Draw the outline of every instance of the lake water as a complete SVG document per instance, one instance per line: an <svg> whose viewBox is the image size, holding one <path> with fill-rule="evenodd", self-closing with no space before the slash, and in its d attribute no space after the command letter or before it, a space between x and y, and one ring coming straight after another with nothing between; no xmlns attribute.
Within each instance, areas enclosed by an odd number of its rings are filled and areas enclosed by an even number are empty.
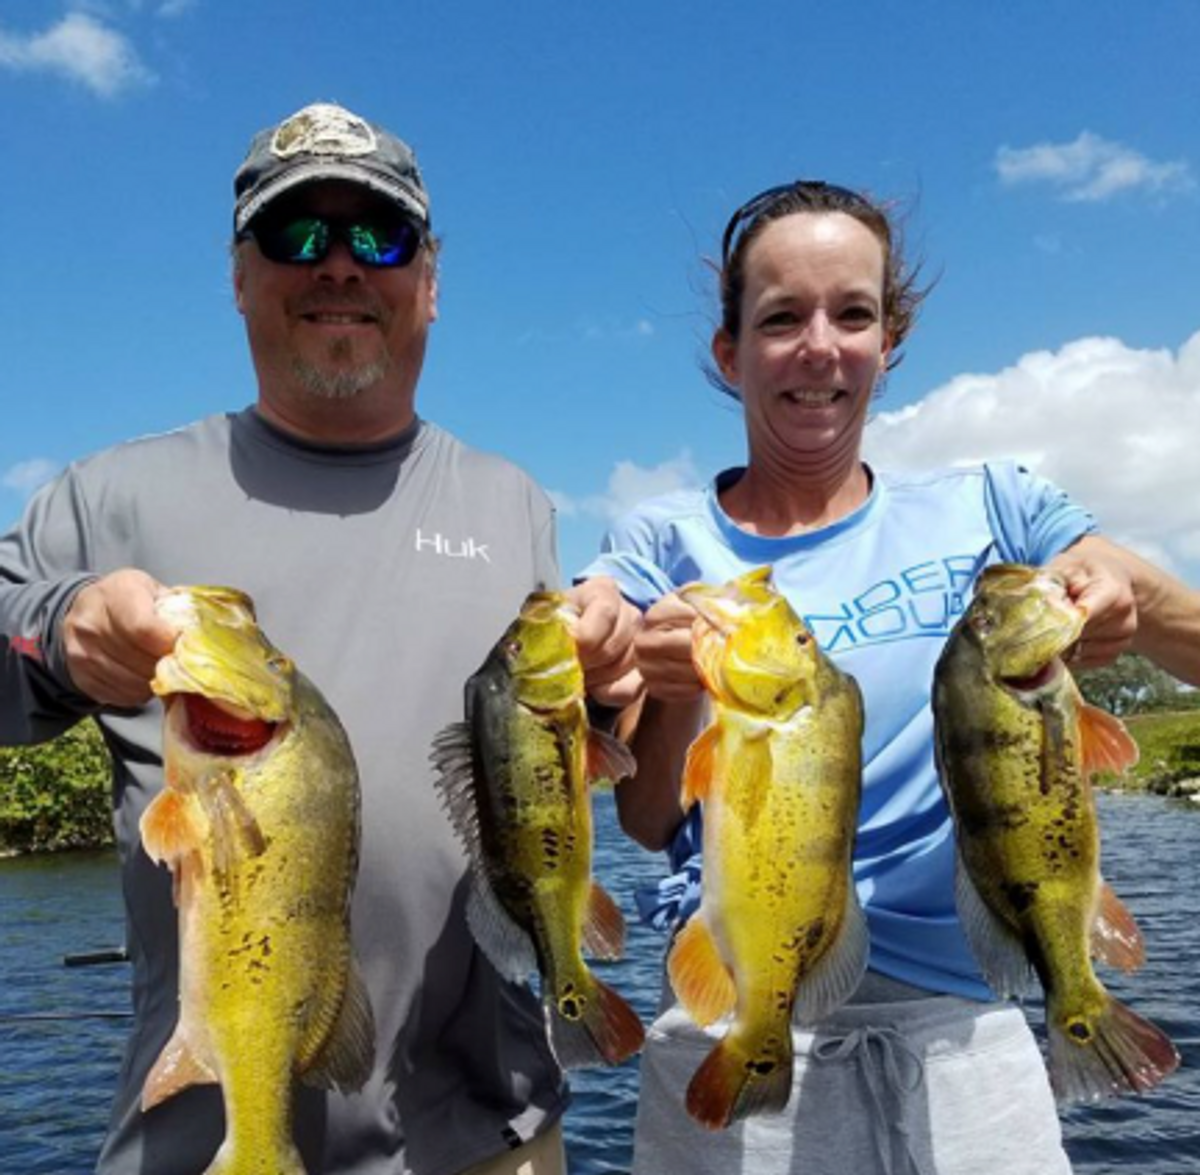
<svg viewBox="0 0 1200 1175"><path fill-rule="evenodd" d="M62 956L119 945L124 931L114 857L107 853L0 861L0 1171L7 1175L81 1175L91 1170L102 1134L127 1024L127 967L118 964L67 969ZM1200 847L1200 806L1153 797L1101 796L1106 876L1137 918L1148 944L1148 962L1133 978L1102 973L1111 990L1168 1032L1184 1057L1180 1072L1150 1094L1065 1113L1064 1128L1076 1175L1196 1175L1200 1170L1200 932L1194 887ZM597 873L626 910L630 928L626 960L603 967L604 978L626 995L648 1023L659 997L662 937L635 922L630 894L661 874L660 859L637 849L616 831L611 796L600 793L597 814ZM629 1169L637 1073L635 1062L614 1071L588 1070L574 1077L575 1099L566 1122L571 1175L616 1175Z"/></svg>

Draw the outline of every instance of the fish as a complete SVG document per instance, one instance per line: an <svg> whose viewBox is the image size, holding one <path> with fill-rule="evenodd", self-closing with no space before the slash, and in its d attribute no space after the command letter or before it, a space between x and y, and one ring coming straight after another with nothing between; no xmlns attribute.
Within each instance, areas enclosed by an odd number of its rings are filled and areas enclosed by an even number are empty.
<svg viewBox="0 0 1200 1175"><path fill-rule="evenodd" d="M540 977L549 1041L564 1069L596 1064L617 1065L641 1050L645 1028L628 1002L596 976L582 954L606 961L620 958L624 946L625 922L615 901L592 877L593 834L590 784L604 779L615 783L637 769L626 745L589 725L582 671L571 627L578 615L560 592L534 591L465 687L465 721L451 724L436 737L431 756L443 802L471 863L466 917L475 939L496 970L511 982L524 982L535 970Z"/></svg>
<svg viewBox="0 0 1200 1175"><path fill-rule="evenodd" d="M158 661L150 688L164 701L164 787L148 805L140 821L141 842L150 859L170 867L179 915L180 965L178 1025L144 1081L141 1104L145 1113L191 1085L217 1083L223 1096L227 1132L206 1175L304 1175L305 1167L292 1137L293 1081L345 1092L360 1090L373 1068L375 1029L370 1000L352 954L349 905L358 871L361 789L351 744L336 714L315 686L260 631L251 598L235 589L211 585L169 588L156 602L156 611L179 631L172 652Z"/></svg>
<svg viewBox="0 0 1200 1175"><path fill-rule="evenodd" d="M858 684L827 657L786 598L772 587L770 568L761 566L721 586L691 583L677 593L698 612L692 635L693 662L710 699L711 721L688 748L680 800L685 810L703 803L701 906L676 935L668 956L668 972L674 991L691 1018L704 1028L732 1015L728 1029L693 1075L686 1093L686 1110L701 1125L716 1131L752 1114L781 1112L790 1100L793 1077L793 1024L815 1025L842 1004L859 984L868 964L869 935L854 885L852 863L861 790L863 707Z"/></svg>
<svg viewBox="0 0 1200 1175"><path fill-rule="evenodd" d="M954 627L934 671L933 703L939 776L952 816L956 839L956 901L964 931L986 981L1001 998L1024 996L1035 974L1045 994L1049 1077L1055 1095L1062 1102L1089 1101L1153 1088L1178 1066L1180 1056L1166 1034L1112 997L1093 970L1092 957L1131 973L1145 960L1144 941L1134 919L1100 875L1100 830L1090 778L1099 770L1120 773L1137 762L1138 747L1119 719L1084 702L1063 658L1082 632L1087 612L1069 599L1063 580L1046 570L1002 563L982 571L970 605Z"/></svg>

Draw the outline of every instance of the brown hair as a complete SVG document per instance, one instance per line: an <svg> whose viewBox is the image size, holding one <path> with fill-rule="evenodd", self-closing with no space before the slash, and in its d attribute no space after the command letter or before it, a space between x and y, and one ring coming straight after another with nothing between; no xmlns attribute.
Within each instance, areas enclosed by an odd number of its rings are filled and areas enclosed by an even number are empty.
<svg viewBox="0 0 1200 1175"><path fill-rule="evenodd" d="M919 286L920 265L912 266L905 259L900 229L887 207L851 189L815 180L802 180L764 190L735 210L723 233L719 281L722 329L736 341L741 329L741 305L745 287L745 260L750 245L771 222L793 214L842 213L859 221L880 241L884 256L883 327L891 348L887 368L891 371L903 357L899 347L912 330L920 306L931 286ZM738 395L718 374L710 370L707 375L721 390Z"/></svg>

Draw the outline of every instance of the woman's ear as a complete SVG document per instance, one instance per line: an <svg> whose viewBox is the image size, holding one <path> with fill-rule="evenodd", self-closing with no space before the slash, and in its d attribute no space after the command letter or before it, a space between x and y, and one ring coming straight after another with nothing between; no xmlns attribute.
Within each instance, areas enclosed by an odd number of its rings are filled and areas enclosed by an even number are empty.
<svg viewBox="0 0 1200 1175"><path fill-rule="evenodd" d="M711 351L715 362L724 380L733 387L737 387L739 382L737 363L737 342L724 327L720 327L714 333L711 345Z"/></svg>

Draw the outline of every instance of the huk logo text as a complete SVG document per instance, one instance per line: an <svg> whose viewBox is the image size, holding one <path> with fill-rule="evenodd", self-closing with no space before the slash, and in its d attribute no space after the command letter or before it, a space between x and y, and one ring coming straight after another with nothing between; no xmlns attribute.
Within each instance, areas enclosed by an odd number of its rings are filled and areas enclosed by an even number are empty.
<svg viewBox="0 0 1200 1175"><path fill-rule="evenodd" d="M426 535L418 527L415 537L415 548L418 552L428 550L435 554L449 558L482 559L490 564L487 543L476 543L473 537L469 536L461 540L452 540L436 532Z"/></svg>

